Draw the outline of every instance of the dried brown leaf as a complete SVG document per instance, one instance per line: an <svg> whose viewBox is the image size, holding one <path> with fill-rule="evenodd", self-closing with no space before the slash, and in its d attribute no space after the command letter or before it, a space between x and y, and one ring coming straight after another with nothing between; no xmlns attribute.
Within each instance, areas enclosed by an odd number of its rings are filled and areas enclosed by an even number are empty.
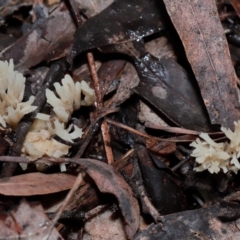
<svg viewBox="0 0 240 240"><path fill-rule="evenodd" d="M76 177L72 175L60 173L52 174L45 174L37 172L36 173L32 173L0 179L0 194L12 196L27 196L47 194L54 193L70 189L73 185Z"/></svg>
<svg viewBox="0 0 240 240"><path fill-rule="evenodd" d="M99 161L88 159L81 159L80 164L85 167L87 172L94 181L98 187L101 192L113 194L118 200L119 206L123 215L125 223L125 230L127 235L130 240L138 229L139 225L139 208L137 200L133 197L131 189L129 186L113 167L105 163Z"/></svg>
<svg viewBox="0 0 240 240"><path fill-rule="evenodd" d="M212 124L221 124L227 127L233 127L233 122L240 119L239 103L236 88L237 90L237 78L233 68L225 35L217 11L216 2L213 0L181 0L164 0L168 13L181 39L185 49L187 57L191 65L200 88L201 93L209 115Z"/></svg>

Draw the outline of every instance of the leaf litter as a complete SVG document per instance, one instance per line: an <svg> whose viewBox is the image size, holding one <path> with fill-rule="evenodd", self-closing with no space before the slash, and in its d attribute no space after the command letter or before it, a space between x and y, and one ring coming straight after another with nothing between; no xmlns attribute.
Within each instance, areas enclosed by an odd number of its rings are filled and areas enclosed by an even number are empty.
<svg viewBox="0 0 240 240"><path fill-rule="evenodd" d="M196 172L198 166L189 143L195 141L207 144L196 137L203 131L207 132L216 143L223 147L229 144L220 127L225 127L224 133L235 138L230 140L238 145L236 131L232 133L234 122L239 120L238 71L239 23L239 7L236 1L171 1L167 0L159 1L90 1L80 0L35 2L6 0L0 6L0 58L5 61L13 59L15 70L22 72L27 80L23 98L26 102L33 94L35 111L24 116L17 127L1 126L1 170L0 189L1 205L0 238L29 237L34 235L35 239L115 239L157 239L184 239L188 238L221 239L238 238L239 207L238 190L239 175L231 172L212 174L206 171ZM37 126L43 132L53 128L61 103L55 99L54 108L46 102L46 89L54 91L64 103L64 88L60 87L65 74L72 77L76 87L84 80L90 90L94 90L97 104L89 106L86 102L86 91L78 96L83 106L77 110L64 110L71 113L60 125L69 129L68 134L77 134L68 127L75 125L82 132L70 142L65 139L63 133L50 135L56 143L67 146L69 153L60 157L46 155L32 162L20 153L29 130ZM46 216L46 201L56 208ZM60 206L56 199L58 193L65 197ZM231 152L236 165L239 157L235 152ZM36 125L35 118L39 112L42 120ZM6 96L6 91L0 94ZM27 169L22 169L23 163Z"/></svg>

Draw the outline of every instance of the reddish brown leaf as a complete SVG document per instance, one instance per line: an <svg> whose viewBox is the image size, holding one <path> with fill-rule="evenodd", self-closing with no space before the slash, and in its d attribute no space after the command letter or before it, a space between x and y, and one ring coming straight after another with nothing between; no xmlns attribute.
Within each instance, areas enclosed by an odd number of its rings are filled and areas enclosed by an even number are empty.
<svg viewBox="0 0 240 240"><path fill-rule="evenodd" d="M240 119L239 103L236 88L237 88L236 83L237 78L233 68L229 53L228 47L222 26L218 16L215 0L181 0L164 0L168 13L180 37L185 48L186 54L194 72L200 88L203 99L209 114L210 118L212 124L221 124L227 127L233 127L233 122Z"/></svg>
<svg viewBox="0 0 240 240"><path fill-rule="evenodd" d="M32 173L15 176L7 178L0 179L0 194L14 196L27 196L47 194L54 193L70 189L74 183L76 177L71 175L61 173L51 174L47 175L42 173L36 172L37 173Z"/></svg>
<svg viewBox="0 0 240 240"><path fill-rule="evenodd" d="M87 172L94 181L98 187L101 192L114 194L118 201L119 205L126 224L125 227L126 233L129 239L131 239L138 229L139 225L139 208L137 200L133 197L132 192L129 186L113 167L105 163L99 161L88 159L81 159L80 164L85 167Z"/></svg>
<svg viewBox="0 0 240 240"><path fill-rule="evenodd" d="M0 217L0 239L33 239L38 240L47 239L49 233L49 239L56 240L61 240L62 238L56 230L57 229L53 229L50 233L49 228L49 220L44 211L41 205L32 205L30 206L27 202L23 201L17 208L9 213L5 213L1 212Z"/></svg>

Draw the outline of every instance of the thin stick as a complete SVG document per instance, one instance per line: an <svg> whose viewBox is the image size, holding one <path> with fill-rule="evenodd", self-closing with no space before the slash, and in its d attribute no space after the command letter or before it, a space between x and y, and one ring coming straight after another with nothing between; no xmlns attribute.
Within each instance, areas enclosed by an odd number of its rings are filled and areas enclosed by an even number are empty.
<svg viewBox="0 0 240 240"><path fill-rule="evenodd" d="M187 129L178 127L173 127L161 126L153 124L149 122L146 122L145 125L145 127L153 129L160 130L172 133L180 134L195 135L200 135L201 132ZM210 135L222 135L225 133L221 132L207 132L209 136Z"/></svg>
<svg viewBox="0 0 240 240"><path fill-rule="evenodd" d="M78 189L81 183L83 178L83 174L81 173L79 173L73 186L69 192L68 193L62 204L59 209L58 209L56 214L54 218L51 222L51 225L49 227L49 233L47 238L48 240L50 236L52 231L53 230L55 225L66 207L71 199L76 190Z"/></svg>
<svg viewBox="0 0 240 240"><path fill-rule="evenodd" d="M101 128L104 144L107 160L108 164L112 164L114 162L114 158L111 146L110 137L109 131L108 130L108 126L107 122L104 121L101 126Z"/></svg>
<svg viewBox="0 0 240 240"><path fill-rule="evenodd" d="M145 138L152 139L159 141L172 142L191 142L188 140L177 140L161 138L156 137L148 135L149 134L143 133L137 130L123 124L110 119L106 119L105 121L111 124L124 129L133 133L137 135L141 136Z"/></svg>
<svg viewBox="0 0 240 240"><path fill-rule="evenodd" d="M89 65L92 78L94 86L95 93L96 97L97 106L98 108L102 108L103 106L102 100L102 96L101 92L100 85L96 69L94 58L92 53L90 51L87 55L87 57Z"/></svg>
<svg viewBox="0 0 240 240"><path fill-rule="evenodd" d="M75 17L76 22L78 27L82 25L83 23L82 19L81 18L79 10L75 1L73 0L69 0L69 2L70 4Z"/></svg>

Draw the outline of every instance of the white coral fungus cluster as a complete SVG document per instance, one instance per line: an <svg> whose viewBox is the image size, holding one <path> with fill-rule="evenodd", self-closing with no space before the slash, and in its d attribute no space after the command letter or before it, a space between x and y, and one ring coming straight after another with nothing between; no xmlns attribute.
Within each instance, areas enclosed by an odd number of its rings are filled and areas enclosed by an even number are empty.
<svg viewBox="0 0 240 240"><path fill-rule="evenodd" d="M25 114L27 114L35 110L38 107L32 106L34 100L34 96L31 96L27 102L22 102L24 94L25 86L25 77L20 73L14 70L14 66L12 58L9 62L5 61L6 62L0 61L0 86L1 84L0 93L0 124L4 127L6 127L6 122L11 128L16 128L19 122Z"/></svg>
<svg viewBox="0 0 240 240"><path fill-rule="evenodd" d="M36 116L41 119L36 119L33 124L29 132L26 137L22 150L22 156L26 156L30 160L35 160L44 156L55 157L61 157L67 154L70 146L59 142L52 138L54 135L58 135L62 139L68 142L72 143L74 139L81 138L83 133L81 129L76 126L72 124L66 129L64 124L59 122L58 119L51 120L49 115L43 114ZM48 118L48 120L42 120L42 115L45 115L44 118Z"/></svg>
<svg viewBox="0 0 240 240"><path fill-rule="evenodd" d="M238 160L240 156L240 121L237 122L234 122L235 127L235 131L233 132L229 129L222 127L221 130L226 136L229 140L229 142L217 143L212 140L207 133L201 133L200 136L204 141L201 141L199 138L194 142L189 145L195 148L190 156L196 157L196 162L200 165L193 169L197 171L202 171L207 170L211 173L218 173L222 169L224 173L231 171L237 173L240 168L240 164Z"/></svg>
<svg viewBox="0 0 240 240"><path fill-rule="evenodd" d="M54 118L50 118L50 115L43 114L41 113L37 114L36 119L33 124L29 132L26 137L23 147L22 151L22 155L25 156L31 160L35 160L44 156L60 157L67 154L70 146L57 141L52 137L57 134L59 137L67 142L72 143L74 139L81 138L83 133L81 129L76 126L71 124L67 129L66 124L74 110L78 109L83 105L90 105L95 102L95 98L94 91L89 87L85 81L79 82L74 83L74 82L70 75L66 75L62 80L62 86L58 83L54 84L57 96L56 96L54 92L48 89L46 91L46 95L47 101L53 108L55 114ZM81 96L82 92L86 97L81 101Z"/></svg>
<svg viewBox="0 0 240 240"><path fill-rule="evenodd" d="M95 96L93 91L94 90L89 87L85 81L79 82L74 83L74 82L70 75L66 74L64 78L63 80L62 78L62 85L59 84L61 83L54 83L54 85L56 92L59 97L56 96L53 91L52 91L48 89L46 91L47 102L52 106L53 106L53 110L57 117L61 122L68 122L68 120L73 111L78 109L83 105L92 105L95 101ZM81 100L81 91L85 96L84 100Z"/></svg>
<svg viewBox="0 0 240 240"><path fill-rule="evenodd" d="M50 119L50 115L39 113L32 125L30 130L27 135L22 148L22 156L26 157L30 160L34 160L44 156L55 157L61 157L67 154L70 147L67 143L73 143L73 139L81 138L83 133L81 129L74 125L67 126L68 121L74 110L78 110L83 105L92 105L95 101L95 97L93 89L91 89L85 81L73 83L74 82L70 75L65 75L61 83L55 83L54 85L56 94L52 91L48 89L46 91L47 102L52 106L55 116ZM35 98L32 95L27 102L22 102L25 89L25 77L20 73L14 70L13 60L12 59L8 62L0 61L0 82L1 86L0 91L0 124L4 127L8 125L15 129L24 115L34 111L37 107L32 105ZM60 143L52 137L57 134L62 140L66 141L66 144Z"/></svg>

